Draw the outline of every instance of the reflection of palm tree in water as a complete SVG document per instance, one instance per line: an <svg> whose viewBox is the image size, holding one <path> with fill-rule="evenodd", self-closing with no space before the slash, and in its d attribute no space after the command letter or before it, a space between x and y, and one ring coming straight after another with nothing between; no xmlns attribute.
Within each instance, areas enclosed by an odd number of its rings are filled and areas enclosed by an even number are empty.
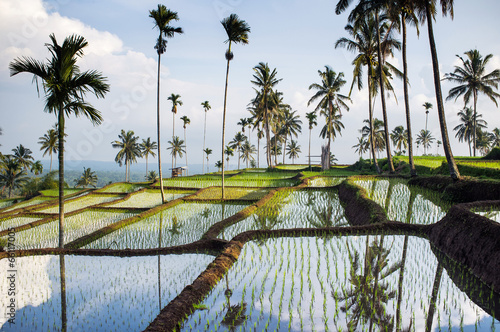
<svg viewBox="0 0 500 332"><path fill-rule="evenodd" d="M312 226L317 228L328 227L337 227L344 226L348 225L348 222L342 222L343 216L343 211L337 206L329 205L322 208L313 207L314 218L307 217L308 221Z"/></svg>
<svg viewBox="0 0 500 332"><path fill-rule="evenodd" d="M351 263L350 281L352 288L344 291L342 295L332 292L333 297L338 301L345 301L345 305L340 308L344 312L349 312L350 318L348 322L348 330L355 330L360 323L364 324L370 323L369 331L373 331L373 322L382 330L392 330L394 325L394 320L392 316L386 313L386 305L388 301L396 297L396 292L389 289L389 285L382 281L400 268L400 261L390 266L388 260L390 249L383 248L383 236L379 244L377 240L367 247L363 270L361 270L359 253L355 251L353 256L348 245L348 251Z"/></svg>
<svg viewBox="0 0 500 332"><path fill-rule="evenodd" d="M244 302L233 305L231 305L230 300L231 294L232 296L232 291L229 287L228 279L228 275L226 273L226 287L225 296L227 301L226 308L227 311L221 323L223 325L229 328L229 331L236 331L236 328L244 323L247 318L245 314L247 304Z"/></svg>
<svg viewBox="0 0 500 332"><path fill-rule="evenodd" d="M64 255L59 255L60 261L60 275L61 297L61 330L62 332L66 332L67 330L67 324L66 303L66 289L65 268L65 259Z"/></svg>
<svg viewBox="0 0 500 332"><path fill-rule="evenodd" d="M176 235L180 234L180 230L182 226L178 221L178 218L175 216L173 216L172 219L172 228L169 229L169 231L172 235Z"/></svg>

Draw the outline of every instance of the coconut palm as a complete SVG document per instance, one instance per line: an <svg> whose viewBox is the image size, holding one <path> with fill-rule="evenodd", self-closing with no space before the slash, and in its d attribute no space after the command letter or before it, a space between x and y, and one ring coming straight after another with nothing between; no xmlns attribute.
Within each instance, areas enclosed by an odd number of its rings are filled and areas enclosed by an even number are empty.
<svg viewBox="0 0 500 332"><path fill-rule="evenodd" d="M469 148L470 157L471 155L472 157L471 142L474 138L473 134L475 125L478 129L486 128L487 123L485 120L481 119L482 115L476 113L476 119L474 122L474 111L470 107L466 107L457 113L459 117L461 123L452 129L456 132L455 137L459 139L459 142L467 141Z"/></svg>
<svg viewBox="0 0 500 332"><path fill-rule="evenodd" d="M308 121L309 135L309 145L308 160L309 167L311 167L311 136L312 130L314 126L317 126L317 120L316 122L317 116L316 112L313 111L313 112L306 113L306 117Z"/></svg>
<svg viewBox="0 0 500 332"><path fill-rule="evenodd" d="M431 144L435 141L435 138L434 138L429 130L424 130L423 128L417 136L416 141L416 143L423 146L424 150L424 155L428 154L426 152L429 147L430 149Z"/></svg>
<svg viewBox="0 0 500 332"><path fill-rule="evenodd" d="M309 90L317 90L315 94L308 100L308 106L315 101L320 100L315 109L315 111L322 109L327 109L327 122L328 128L327 133L328 139L327 150L329 155L331 152L331 142L333 130L332 125L332 119L334 115L334 108L340 117L342 116L341 109L349 110L349 108L345 102L350 99L349 97L338 93L343 86L347 82L343 79L344 75L341 71L339 75L328 66L325 66L325 71L318 70L318 73L321 79L321 84L314 83L309 86ZM329 160L326 168L330 167Z"/></svg>
<svg viewBox="0 0 500 332"><path fill-rule="evenodd" d="M149 11L149 17L153 19L155 24L154 27L158 28L159 34L155 47L158 55L157 84L157 131L158 153L158 159L159 177L162 179L160 134L160 73L161 55L165 53L167 44L167 38L172 38L176 34L183 34L182 28L178 27L173 27L169 25L172 21L180 20L177 13L166 8L166 6L159 3L157 9ZM162 180L160 183L160 188L162 200L162 203L165 203L165 199Z"/></svg>
<svg viewBox="0 0 500 332"><path fill-rule="evenodd" d="M260 62L258 65L253 68L254 72L252 84L256 85L258 89L256 89L257 95L253 102L257 110L259 119L256 122L262 122L264 131L266 135L267 150L266 151L266 158L268 166L272 166L272 163L270 147L270 132L271 128L270 119L270 110L274 107L271 105L274 94L275 100L276 100L278 96L273 89L282 79L278 79L276 69L271 70L267 63Z"/></svg>
<svg viewBox="0 0 500 332"><path fill-rule="evenodd" d="M142 157L141 149L138 141L139 137L134 135L134 131L130 130L126 132L122 129L120 134L118 135L119 139L111 142L113 148L120 149L115 158L115 162L117 162L120 167L125 163L125 182L130 181L129 171L130 165L132 162L136 163L138 158Z"/></svg>
<svg viewBox="0 0 500 332"><path fill-rule="evenodd" d="M221 162L220 160L216 162L215 165L215 166L218 170L220 173L222 166L222 160Z"/></svg>
<svg viewBox="0 0 500 332"><path fill-rule="evenodd" d="M370 145L368 141L365 137L361 136L362 137L358 137L358 144L357 144L351 147L354 148L356 153L357 151L361 158L365 152L369 151L370 147Z"/></svg>
<svg viewBox="0 0 500 332"><path fill-rule="evenodd" d="M480 128L477 128L476 139L476 146L482 156L484 156L490 151L491 147L491 138L490 133L488 133Z"/></svg>
<svg viewBox="0 0 500 332"><path fill-rule="evenodd" d="M0 173L0 185L3 189L2 188L2 192L6 189L8 189L8 197L10 198L12 195L12 191L22 187L29 179L26 175L26 173L22 166L20 165L15 157L9 155L4 157L3 165L3 169Z"/></svg>
<svg viewBox="0 0 500 332"><path fill-rule="evenodd" d="M59 247L64 247L64 199L64 142L65 116L72 114L78 117L82 115L88 118L95 125L101 124L102 120L100 112L84 100L86 93L90 92L98 98L103 98L109 90L109 86L106 82L106 78L100 73L94 70L81 72L76 62L78 58L83 56L83 49L89 44L82 36L74 35L65 38L63 44L59 45L55 36L50 34L51 43L46 45L52 56L47 64L28 57L18 58L9 64L11 76L24 72L34 74L34 80L42 79L45 96L45 111L56 114L58 121L58 143L59 165Z"/></svg>
<svg viewBox="0 0 500 332"><path fill-rule="evenodd" d="M158 173L157 175L156 171L152 170L150 171L149 171L145 177L146 180L152 182L156 181L157 178L158 180Z"/></svg>
<svg viewBox="0 0 500 332"><path fill-rule="evenodd" d="M49 129L46 134L40 137L38 143L41 144L40 150L43 151L43 157L48 153L50 157L50 163L49 172L51 172L52 168L53 153L57 153L58 139L58 135L56 130L54 129Z"/></svg>
<svg viewBox="0 0 500 332"><path fill-rule="evenodd" d="M204 128L203 147L202 152L205 150L206 129L206 118L208 110L212 109L208 101L205 101L200 104L203 106L204 110ZM202 153L202 172L204 173L205 171L204 163L205 159L204 153Z"/></svg>
<svg viewBox="0 0 500 332"><path fill-rule="evenodd" d="M403 126L396 126L391 133L391 139L396 149L398 149L400 154L402 153L403 148L407 150L408 144L408 137L407 132L404 128Z"/></svg>
<svg viewBox="0 0 500 332"><path fill-rule="evenodd" d="M248 122L247 118L240 118L240 119L237 124L237 125L242 127L242 133L245 133L245 129L248 124Z"/></svg>
<svg viewBox="0 0 500 332"><path fill-rule="evenodd" d="M432 109L433 107L432 103L428 102L426 102L422 105L425 109L426 119L425 126L425 130L427 130L428 119L429 109Z"/></svg>
<svg viewBox="0 0 500 332"><path fill-rule="evenodd" d="M280 133L284 136L284 144L283 148L285 149L287 145L287 137L290 136L290 139L297 137L300 132L301 134L301 126L302 122L299 115L295 113L298 111L291 111L288 109L286 109L283 114L282 124L280 129ZM283 164L285 164L285 153L283 156Z"/></svg>
<svg viewBox="0 0 500 332"><path fill-rule="evenodd" d="M148 174L148 158L150 154L153 157L157 156L156 155L154 151L155 150L157 149L157 143L153 141L152 142L150 137L149 137L145 140L143 139L139 146L141 151L141 155L146 158L146 174Z"/></svg>
<svg viewBox="0 0 500 332"><path fill-rule="evenodd" d="M13 156L17 161L20 167L21 167L26 171L30 168L33 163L34 157L33 159L32 152L29 148L25 148L21 143L19 146L11 150L14 152Z"/></svg>
<svg viewBox="0 0 500 332"><path fill-rule="evenodd" d="M231 14L230 16L222 20L221 23L227 34L228 38L224 43L228 43L228 48L225 54L225 56L227 63L225 85L224 101L223 114L222 141L221 150L222 148L222 163L224 164L225 128L226 113L227 99L227 93L229 69L229 65L234 56L231 50L232 43L236 43L248 44L248 35L250 32L250 27L245 21L240 19L236 14ZM222 171L222 201L225 198L224 193L224 166L223 164ZM208 154L207 156L207 162L208 160Z"/></svg>
<svg viewBox="0 0 500 332"><path fill-rule="evenodd" d="M172 140L175 136L175 114L176 116L178 110L178 106L182 106L183 104L184 103L180 100L181 96L178 94L173 94L173 93L166 99L169 100L172 102L172 108L171 108L173 120L172 135ZM173 164L173 154L172 156L172 166Z"/></svg>
<svg viewBox="0 0 500 332"><path fill-rule="evenodd" d="M300 145L297 144L297 141L296 141L292 139L286 148L286 153L292 161L292 164L294 164L294 160L299 157L299 153L301 153Z"/></svg>
<svg viewBox="0 0 500 332"><path fill-rule="evenodd" d="M255 154L256 150L255 146L251 144L250 143L248 140L245 140L241 147L241 159L246 162L246 168L250 167L249 166L249 161L254 160L253 154Z"/></svg>
<svg viewBox="0 0 500 332"><path fill-rule="evenodd" d="M467 56L467 60L457 55L463 66L456 66L453 73L445 74L445 79L459 84L450 90L446 100L456 99L463 95L464 102L465 106L469 103L472 95L474 117L477 113L477 104L478 94L482 93L488 97L498 106L497 99L500 95L493 90L493 88L498 89L498 84L500 81L500 70L496 69L489 73L486 73L486 66L491 59L493 55L489 53L484 59L477 49L473 49L463 53ZM473 151L475 157L476 155L476 124L473 124Z"/></svg>
<svg viewBox="0 0 500 332"><path fill-rule="evenodd" d="M374 146L374 153L380 154L379 152L384 150L386 145L384 138L384 132L382 128L383 126L383 121L379 120L380 119L374 118L371 126L370 125L370 121L366 118L363 122L367 124L360 131L363 137L366 137L368 140L370 145ZM374 138L373 145L370 141L372 137ZM373 128L373 135L370 130L370 127L374 127Z"/></svg>
<svg viewBox="0 0 500 332"><path fill-rule="evenodd" d="M36 161L31 164L30 171L36 175L40 175L43 171L43 166L41 162L42 161L38 161L40 160Z"/></svg>
<svg viewBox="0 0 500 332"><path fill-rule="evenodd" d="M91 171L91 168L85 168L84 166L84 170L79 180L74 179L76 184L75 187L81 187L85 188L88 186L93 186L95 189L98 181L98 178L94 171Z"/></svg>
<svg viewBox="0 0 500 332"><path fill-rule="evenodd" d="M209 163L208 165L209 161L209 155L212 154L212 149L208 148L207 147L204 151L205 155L206 155L207 165L207 172L209 172L209 165L208 167Z"/></svg>
<svg viewBox="0 0 500 332"><path fill-rule="evenodd" d="M324 139L328 137L330 141L334 141L337 135L337 134L341 135L341 130L345 128L341 120L342 116L337 110L336 105L330 117L326 109L322 109L319 114L325 116L325 124L321 130L319 136Z"/></svg>
<svg viewBox="0 0 500 332"><path fill-rule="evenodd" d="M190 119L185 115L181 117L182 122L183 120L184 138L186 149L186 154L185 152L186 160L186 167L188 167L187 149L187 145L186 128L189 123L190 125Z"/></svg>
<svg viewBox="0 0 500 332"><path fill-rule="evenodd" d="M167 147L167 150L171 150L171 154L174 161L175 162L171 165L174 169L176 167L176 163L177 157L178 155L181 159L185 152L185 148L184 141L179 138L178 136L174 136L172 140L173 141L168 141L169 147Z"/></svg>
<svg viewBox="0 0 500 332"><path fill-rule="evenodd" d="M234 156L234 149L228 145L228 147L227 145L224 151L224 153L226 157L227 164L226 167L229 163L229 160L231 156Z"/></svg>
<svg viewBox="0 0 500 332"><path fill-rule="evenodd" d="M500 129L498 128L494 128L492 132L490 134L491 147L493 148L496 147L500 147Z"/></svg>
<svg viewBox="0 0 500 332"><path fill-rule="evenodd" d="M237 149L238 153L238 169L240 169L241 148L243 144L247 139L247 137L243 134L240 132L238 132L233 139L229 144L231 148L236 149Z"/></svg>

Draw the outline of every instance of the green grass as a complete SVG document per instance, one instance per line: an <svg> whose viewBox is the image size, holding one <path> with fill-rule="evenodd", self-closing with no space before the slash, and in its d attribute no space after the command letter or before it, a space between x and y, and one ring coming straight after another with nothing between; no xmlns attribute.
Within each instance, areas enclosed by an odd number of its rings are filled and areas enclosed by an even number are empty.
<svg viewBox="0 0 500 332"><path fill-rule="evenodd" d="M115 183L102 188L97 191L102 192L113 192L128 193L136 191L141 189L145 187L146 186L142 183Z"/></svg>
<svg viewBox="0 0 500 332"><path fill-rule="evenodd" d="M59 193L58 189L47 189L49 190L44 190L40 192L43 196L50 197L58 197ZM64 196L72 194L85 190L86 189L78 188L65 188L64 191Z"/></svg>

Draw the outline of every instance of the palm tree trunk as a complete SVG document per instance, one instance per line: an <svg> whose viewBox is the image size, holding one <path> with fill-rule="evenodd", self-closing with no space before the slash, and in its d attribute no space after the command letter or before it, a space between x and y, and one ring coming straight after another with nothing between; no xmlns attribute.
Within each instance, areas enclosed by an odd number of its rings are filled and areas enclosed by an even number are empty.
<svg viewBox="0 0 500 332"><path fill-rule="evenodd" d="M413 148L412 137L411 122L408 87L408 80L407 57L407 43L406 20L406 14L403 13L401 16L402 20L402 46L403 68L403 81L404 93L405 105L407 128L408 154L409 156L410 172L412 177L418 176L416 170L413 157Z"/></svg>
<svg viewBox="0 0 500 332"><path fill-rule="evenodd" d="M205 109L204 131L203 147L202 156L202 173L205 173L205 167L204 169L205 164L204 159L205 141L206 137L206 118L207 112ZM224 159L224 150L222 154L223 158L221 159Z"/></svg>
<svg viewBox="0 0 500 332"><path fill-rule="evenodd" d="M439 66L437 52L433 33L432 20L433 19L428 1L426 1L426 16L430 48L434 75L434 81L438 114L442 137L442 142L450 173L453 180L457 180L460 179L460 174L453 156L447 130L447 126L443 102L440 80Z"/></svg>
<svg viewBox="0 0 500 332"><path fill-rule="evenodd" d="M66 290L65 265L65 259L64 255L59 255L60 261L60 280L61 302L61 330L62 332L66 332L67 330L67 311Z"/></svg>
<svg viewBox="0 0 500 332"><path fill-rule="evenodd" d="M328 124L327 130L328 130L327 134L328 138L328 146L327 144L328 155L327 157L328 159L326 163L327 167L327 169L330 169L331 165L330 165L331 145L331 135L332 129L331 125L332 111L333 107L330 99L329 101L329 105L328 122L327 126Z"/></svg>
<svg viewBox="0 0 500 332"><path fill-rule="evenodd" d="M267 97L263 97L265 98L265 121L266 141L267 145L266 149L266 153L267 163L268 167L272 167L271 149L270 144L270 136L269 127L268 114L267 101Z"/></svg>
<svg viewBox="0 0 500 332"><path fill-rule="evenodd" d="M157 138L158 144L157 142L158 152L158 159L159 177L161 196L163 205L165 203L165 199L163 185L162 175L161 156L161 152L160 129L160 67L161 55L162 54L158 53L158 68L157 73L158 71L157 82Z"/></svg>
<svg viewBox="0 0 500 332"><path fill-rule="evenodd" d="M186 129L185 127L184 129L184 136L185 148L186 164L186 172L188 172L188 163L187 146Z"/></svg>
<svg viewBox="0 0 500 332"><path fill-rule="evenodd" d="M59 247L64 248L64 193L64 129L65 125L64 120L64 114L62 106L59 109L58 119L59 133L58 151L59 167L59 205Z"/></svg>
<svg viewBox="0 0 500 332"><path fill-rule="evenodd" d="M370 134L370 138L371 156L373 157L373 161L376 168L377 173L381 175L381 171L378 164L377 157L375 151L375 140L374 136L373 117L372 99L371 80L371 69L369 65L368 68L368 79L369 107L369 116Z"/></svg>
<svg viewBox="0 0 500 332"><path fill-rule="evenodd" d="M175 114L176 113L172 112L173 116L173 127L172 142L174 141L175 133ZM172 154L172 168L174 168L174 154ZM173 150L172 152L174 152Z"/></svg>
<svg viewBox="0 0 500 332"><path fill-rule="evenodd" d="M257 136L258 140L258 147L257 151L258 155L257 162L257 167L260 168L260 140L259 136Z"/></svg>
<svg viewBox="0 0 500 332"><path fill-rule="evenodd" d="M50 161L49 174L51 171L52 167L52 163L53 157L52 159L53 155L51 150L50 152Z"/></svg>
<svg viewBox="0 0 500 332"><path fill-rule="evenodd" d="M283 149L283 165L285 165L285 153L286 149L287 135L285 135L285 139Z"/></svg>
<svg viewBox="0 0 500 332"><path fill-rule="evenodd" d="M146 154L146 177L148 173L148 157Z"/></svg>
<svg viewBox="0 0 500 332"><path fill-rule="evenodd" d="M309 158L308 164L309 162L309 168L311 168L311 138L312 128L310 128L309 139L309 155L308 160Z"/></svg>
<svg viewBox="0 0 500 332"><path fill-rule="evenodd" d="M238 171L240 168L240 160L241 156L240 153L240 149L238 146Z"/></svg>
<svg viewBox="0 0 500 332"><path fill-rule="evenodd" d="M437 268L433 285L431 298L430 301L429 309L426 322L426 327L425 331L427 332L431 331L433 319L436 307L436 302L439 291L440 283L442 275L443 270L443 266L438 262L438 264Z"/></svg>
<svg viewBox="0 0 500 332"><path fill-rule="evenodd" d="M388 122L385 97L385 92L383 76L383 64L384 60L382 56L381 46L380 39L379 18L378 11L375 11L376 24L377 28L377 49L378 63L379 77L380 93L382 106L384 126L386 146L387 157L389 168L391 174L395 172L393 164L391 152Z"/></svg>
<svg viewBox="0 0 500 332"><path fill-rule="evenodd" d="M477 111L477 91L474 89L473 93L474 103L473 123L473 156L476 157L476 143L477 141L476 137L477 119L476 121L477 114L476 109Z"/></svg>
<svg viewBox="0 0 500 332"><path fill-rule="evenodd" d="M225 131L226 113L227 97L228 79L230 60L228 57L227 62L226 74L225 87L224 101L223 116L222 139L222 144L221 148L222 152L221 151L222 157L222 193L221 195L223 201L225 197L224 193L225 189L224 183L225 181L224 163L224 157L225 135ZM231 46L231 41L229 41L228 52L228 54L230 54ZM207 156L207 170L208 168L208 154Z"/></svg>

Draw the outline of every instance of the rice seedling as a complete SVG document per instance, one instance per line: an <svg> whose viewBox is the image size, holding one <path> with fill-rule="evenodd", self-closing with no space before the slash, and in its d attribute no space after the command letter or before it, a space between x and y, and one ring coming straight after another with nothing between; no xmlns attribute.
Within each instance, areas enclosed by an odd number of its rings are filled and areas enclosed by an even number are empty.
<svg viewBox="0 0 500 332"><path fill-rule="evenodd" d="M134 183L116 183L109 185L97 190L97 192L112 193L110 192L117 193L129 193L140 190L141 189L145 187L145 185L144 184Z"/></svg>
<svg viewBox="0 0 500 332"><path fill-rule="evenodd" d="M146 191L134 194L128 199L124 201L120 202L107 204L106 206L112 207L129 208L152 208L162 204L161 194L159 190L146 190ZM184 191L166 190L165 193L165 201L169 201L180 198L185 197L193 192Z"/></svg>
<svg viewBox="0 0 500 332"><path fill-rule="evenodd" d="M33 222L40 219L41 218L35 217L20 217L14 216L16 217L11 217L6 219L0 220L0 231L2 231L6 230L10 228L13 228Z"/></svg>
<svg viewBox="0 0 500 332"><path fill-rule="evenodd" d="M259 200L269 193L269 189L255 188L245 188L229 187L225 192L225 200L242 200L255 201ZM198 200L221 200L222 198L221 187L212 187L205 190L193 197L193 199Z"/></svg>
<svg viewBox="0 0 500 332"><path fill-rule="evenodd" d="M2 212L6 212L11 211L15 209L30 207L39 204L54 200L55 202L54 198L50 197L36 196L38 197L33 198L29 200L23 201L16 204L12 204L7 208L1 211Z"/></svg>
<svg viewBox="0 0 500 332"><path fill-rule="evenodd" d="M309 187L329 187L338 185L347 178L345 177L327 177L323 176L321 177L317 177L313 179L311 179L309 183Z"/></svg>
<svg viewBox="0 0 500 332"><path fill-rule="evenodd" d="M70 201L65 204L64 209L65 213L74 211L95 205L113 201L121 198L123 196L113 196L91 195L87 195ZM51 206L53 207L38 209L37 212L48 213L59 213L59 206Z"/></svg>

